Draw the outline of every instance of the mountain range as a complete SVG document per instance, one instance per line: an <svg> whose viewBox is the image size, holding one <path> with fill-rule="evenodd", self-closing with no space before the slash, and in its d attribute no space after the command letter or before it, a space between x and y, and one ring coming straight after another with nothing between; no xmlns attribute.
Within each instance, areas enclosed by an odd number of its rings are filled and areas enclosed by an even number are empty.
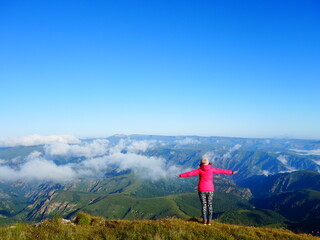
<svg viewBox="0 0 320 240"><path fill-rule="evenodd" d="M316 230L320 214L320 157L318 153L320 141L292 139L259 139L187 136L125 135L118 135L103 139L83 139L77 144L47 144L31 146L0 147L0 224L9 224L16 221L29 222L39 221L59 215L65 218L72 218L81 211L111 219L159 219L169 217L187 219L200 216L200 205L196 189L197 178L180 179L175 177L175 174L197 168L201 157L207 156L215 167L240 171L235 176L219 175L215 176L216 193L214 200L215 217L218 221L239 224L262 226L277 226L306 231ZM73 175L71 179L59 179L59 173L63 177ZM40 170L46 173L41 176ZM39 168L43 163L44 169Z"/></svg>

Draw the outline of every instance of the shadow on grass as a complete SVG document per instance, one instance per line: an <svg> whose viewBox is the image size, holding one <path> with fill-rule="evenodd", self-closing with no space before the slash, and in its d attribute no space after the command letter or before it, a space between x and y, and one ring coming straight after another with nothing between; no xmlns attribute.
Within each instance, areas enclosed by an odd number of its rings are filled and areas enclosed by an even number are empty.
<svg viewBox="0 0 320 240"><path fill-rule="evenodd" d="M193 217L194 218L190 218L189 220L186 221L193 222L202 223L202 220L199 218Z"/></svg>

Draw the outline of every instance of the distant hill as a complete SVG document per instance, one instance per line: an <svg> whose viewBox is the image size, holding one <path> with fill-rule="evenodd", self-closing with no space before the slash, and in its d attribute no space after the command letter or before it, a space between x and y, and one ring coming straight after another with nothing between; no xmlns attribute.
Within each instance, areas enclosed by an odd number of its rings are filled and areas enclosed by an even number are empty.
<svg viewBox="0 0 320 240"><path fill-rule="evenodd" d="M304 221L308 219L320 216L320 192L308 189L299 190L272 195L272 196L260 199L259 198L254 200L254 204L258 207L263 208L274 210L289 219L293 221Z"/></svg>
<svg viewBox="0 0 320 240"><path fill-rule="evenodd" d="M250 203L259 208L268 209L276 212L291 221L288 225L291 229L310 230L311 227L313 230L318 229L314 226L319 222L320 210L320 174L316 172L303 170L290 173L284 173L268 176L253 176L241 182L241 186L250 188L254 196Z"/></svg>
<svg viewBox="0 0 320 240"><path fill-rule="evenodd" d="M255 197L259 197L267 195L273 195L271 194L281 193L298 190L306 189L310 189L320 191L320 175L318 172L302 170L301 171L297 171L289 173L282 173L268 176L260 175L251 177L240 182L240 185L244 187L249 188Z"/></svg>

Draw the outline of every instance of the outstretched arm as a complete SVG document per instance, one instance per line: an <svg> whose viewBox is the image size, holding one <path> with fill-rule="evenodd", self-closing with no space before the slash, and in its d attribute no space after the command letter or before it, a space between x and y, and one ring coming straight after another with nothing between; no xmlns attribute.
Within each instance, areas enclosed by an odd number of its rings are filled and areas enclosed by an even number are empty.
<svg viewBox="0 0 320 240"><path fill-rule="evenodd" d="M196 169L194 170L188 172L182 173L178 176L183 177L190 177L195 176L199 174L199 169Z"/></svg>
<svg viewBox="0 0 320 240"><path fill-rule="evenodd" d="M212 173L215 174L224 174L231 175L236 173L239 171L233 171L224 169L214 168Z"/></svg>

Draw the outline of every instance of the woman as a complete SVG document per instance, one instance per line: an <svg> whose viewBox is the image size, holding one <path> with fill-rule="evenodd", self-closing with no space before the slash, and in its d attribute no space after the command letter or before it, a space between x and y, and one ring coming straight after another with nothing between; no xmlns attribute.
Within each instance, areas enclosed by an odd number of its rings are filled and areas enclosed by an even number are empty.
<svg viewBox="0 0 320 240"><path fill-rule="evenodd" d="M212 202L214 190L213 178L213 174L227 174L229 175L237 173L239 171L234 171L222 169L214 168L212 167L207 158L202 158L200 165L200 168L178 175L180 177L190 177L194 176L199 175L199 178L198 191L201 203L203 222L204 225L211 225L212 215Z"/></svg>

